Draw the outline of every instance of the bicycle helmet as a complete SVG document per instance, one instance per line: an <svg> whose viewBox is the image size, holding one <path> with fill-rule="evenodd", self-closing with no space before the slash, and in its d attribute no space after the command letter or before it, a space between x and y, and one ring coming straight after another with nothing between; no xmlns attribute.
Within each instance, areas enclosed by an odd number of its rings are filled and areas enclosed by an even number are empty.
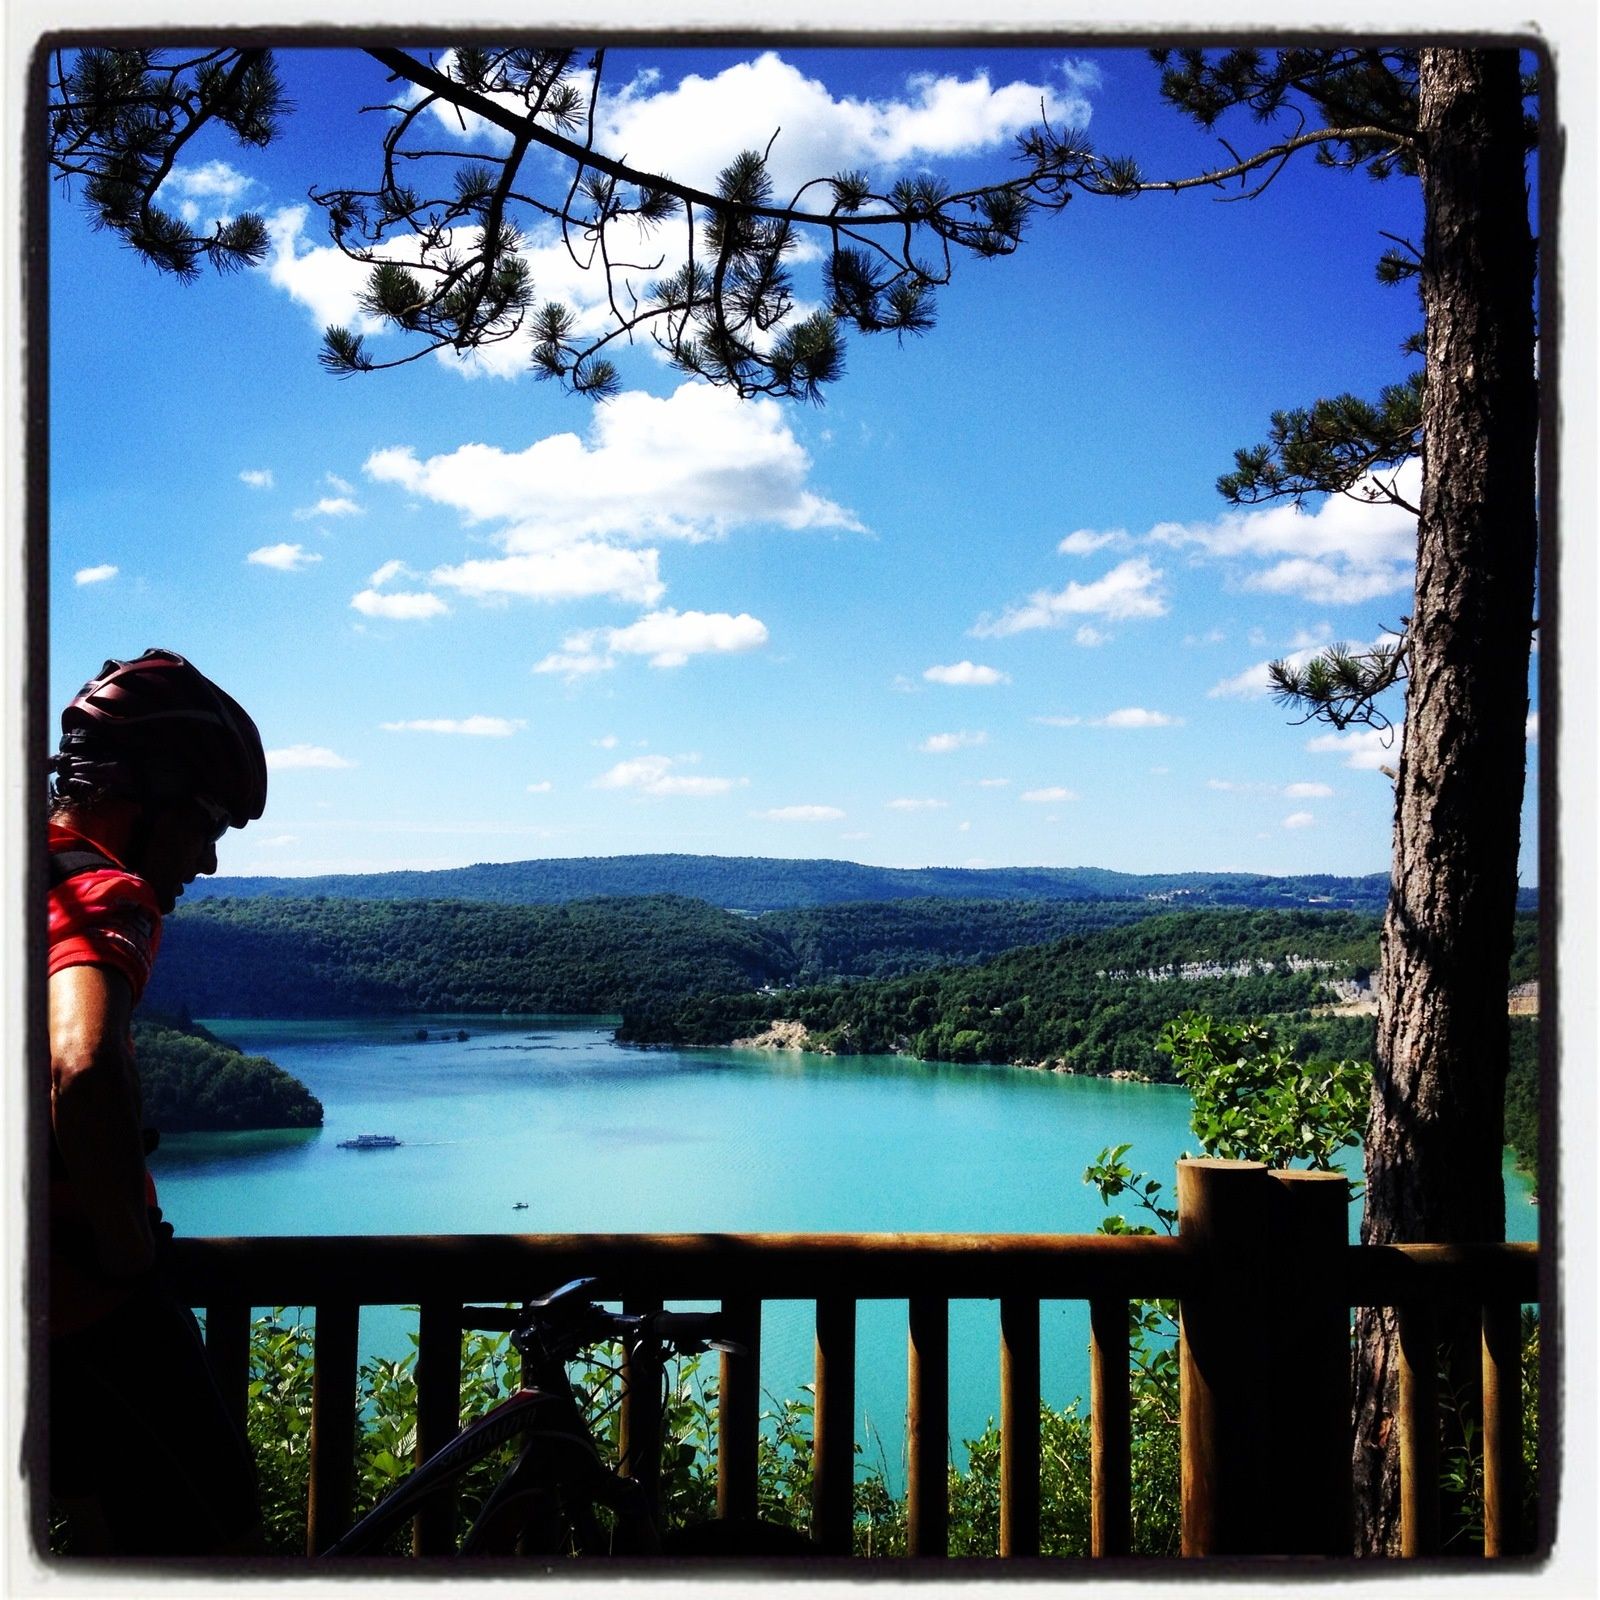
<svg viewBox="0 0 1600 1600"><path fill-rule="evenodd" d="M263 815L267 789L265 754L257 727L241 706L182 657L166 649L150 649L134 660L107 660L62 712L60 750L51 762L59 798L67 800L109 790L146 803L196 796L210 800L236 828Z"/></svg>

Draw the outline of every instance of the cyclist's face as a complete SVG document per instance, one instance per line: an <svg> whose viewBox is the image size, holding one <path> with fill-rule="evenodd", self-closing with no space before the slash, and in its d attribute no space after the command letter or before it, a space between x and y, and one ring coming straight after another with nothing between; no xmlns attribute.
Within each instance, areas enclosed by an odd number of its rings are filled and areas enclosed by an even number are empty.
<svg viewBox="0 0 1600 1600"><path fill-rule="evenodd" d="M216 843L227 827L226 818L219 820L214 809L199 800L184 800L161 807L150 815L141 870L153 888L164 912L172 910L185 885L198 876L214 874L217 869Z"/></svg>

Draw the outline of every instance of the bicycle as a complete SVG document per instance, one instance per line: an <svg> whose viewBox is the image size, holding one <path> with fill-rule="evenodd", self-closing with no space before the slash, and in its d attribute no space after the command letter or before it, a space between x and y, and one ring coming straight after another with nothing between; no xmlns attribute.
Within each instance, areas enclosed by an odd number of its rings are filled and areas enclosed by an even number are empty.
<svg viewBox="0 0 1600 1600"><path fill-rule="evenodd" d="M323 1554L336 1559L378 1554L393 1533L479 1461L520 1437L523 1443L515 1462L484 1501L459 1547L460 1556L561 1558L571 1555L789 1557L815 1553L809 1540L795 1530L755 1519L715 1520L662 1534L642 1485L604 1462L567 1373L568 1364L598 1345L619 1339L628 1355L687 1355L738 1347L721 1337L720 1313L659 1311L636 1314L613 1313L590 1299L596 1280L582 1277L518 1308L464 1307L462 1328L507 1332L521 1359L520 1387L423 1462Z"/></svg>

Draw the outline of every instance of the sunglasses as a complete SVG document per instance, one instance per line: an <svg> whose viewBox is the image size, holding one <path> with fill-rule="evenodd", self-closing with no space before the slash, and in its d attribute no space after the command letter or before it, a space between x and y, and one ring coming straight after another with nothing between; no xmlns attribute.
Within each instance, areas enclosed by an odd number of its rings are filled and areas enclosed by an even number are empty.
<svg viewBox="0 0 1600 1600"><path fill-rule="evenodd" d="M219 841L231 825L229 813L205 796L196 794L192 798L195 806L207 819L211 828L210 838L213 843Z"/></svg>

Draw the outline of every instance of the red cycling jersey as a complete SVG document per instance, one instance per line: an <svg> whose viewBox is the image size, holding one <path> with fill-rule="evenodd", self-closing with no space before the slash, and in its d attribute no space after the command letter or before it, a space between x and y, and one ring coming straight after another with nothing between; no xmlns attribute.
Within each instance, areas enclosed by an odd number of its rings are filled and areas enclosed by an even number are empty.
<svg viewBox="0 0 1600 1600"><path fill-rule="evenodd" d="M161 913L154 892L145 881L123 867L103 845L82 832L53 821L49 823L48 840L52 855L81 848L93 851L112 863L107 868L85 870L53 886L49 893L49 947L47 975L75 965L100 964L121 973L128 982L135 1005L144 991L161 938Z"/></svg>
<svg viewBox="0 0 1600 1600"><path fill-rule="evenodd" d="M81 870L49 888L47 977L77 965L100 965L123 975L136 1005L144 990L161 938L161 911L150 884L121 865L111 850L85 832L51 820L47 833L51 856L83 850L104 858L110 865ZM54 1247L51 1292L52 1333L61 1333L82 1325L126 1300L129 1290L82 1277L76 1259L91 1249L82 1233L83 1208L52 1139L49 1192ZM144 1176L145 1202L152 1210L158 1206L155 1186L147 1170Z"/></svg>

